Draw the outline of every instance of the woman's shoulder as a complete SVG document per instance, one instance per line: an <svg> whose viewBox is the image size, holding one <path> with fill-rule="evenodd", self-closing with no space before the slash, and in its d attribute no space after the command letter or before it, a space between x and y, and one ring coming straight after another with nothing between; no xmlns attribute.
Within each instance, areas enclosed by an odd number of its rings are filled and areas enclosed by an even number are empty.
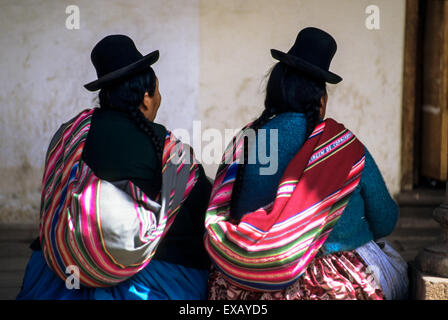
<svg viewBox="0 0 448 320"><path fill-rule="evenodd" d="M159 123L153 122L150 123L150 124L154 130L157 136L164 138L166 135L168 131L168 129L163 125Z"/></svg>
<svg viewBox="0 0 448 320"><path fill-rule="evenodd" d="M381 193L382 190L387 190L384 179L380 170L372 155L366 146L364 146L365 154L365 161L360 183L361 188L362 188L364 193Z"/></svg>
<svg viewBox="0 0 448 320"><path fill-rule="evenodd" d="M379 169L372 155L366 146L364 144L364 151L365 161L364 170L369 171L367 172L375 171L379 171Z"/></svg>
<svg viewBox="0 0 448 320"><path fill-rule="evenodd" d="M279 148L293 149L297 151L304 141L306 136L307 121L305 115L301 113L290 112L286 112L277 115L273 118L269 120L266 124L261 127L261 129L272 130L272 129L277 130L277 136ZM271 138L270 134L271 133L267 132L267 136Z"/></svg>
<svg viewBox="0 0 448 320"><path fill-rule="evenodd" d="M117 135L125 135L129 137L136 137L145 138L146 134L140 129L130 115L124 112L120 111L111 110L103 109L97 109L94 113L92 120L92 124L96 127L102 131L107 132L114 136ZM167 129L163 125L158 123L150 122L149 124L154 130L157 135L163 138L167 134Z"/></svg>
<svg viewBox="0 0 448 320"><path fill-rule="evenodd" d="M94 113L86 143L85 154L90 158L94 158L98 162L104 163L110 165L110 158L119 160L113 161L121 164L130 162L134 164L140 160L137 159L145 159L145 164L151 163L155 158L155 148L151 139L144 131L140 129L133 119L127 113L110 110L103 110L99 109ZM166 130L162 125L150 123L160 137L165 138Z"/></svg>
<svg viewBox="0 0 448 320"><path fill-rule="evenodd" d="M276 130L279 156L284 153L289 154L295 154L300 148L306 139L307 120L304 114L291 112L283 113L277 115L269 121L264 126L260 127L267 130L268 145L272 140L273 137L269 131ZM285 157L289 159L290 155Z"/></svg>
<svg viewBox="0 0 448 320"><path fill-rule="evenodd" d="M267 128L265 129L274 128L278 128L276 129L291 127L305 127L306 129L306 123L307 123L305 115L303 113L289 112L284 112L286 113L281 113L275 116L265 124L262 128Z"/></svg>

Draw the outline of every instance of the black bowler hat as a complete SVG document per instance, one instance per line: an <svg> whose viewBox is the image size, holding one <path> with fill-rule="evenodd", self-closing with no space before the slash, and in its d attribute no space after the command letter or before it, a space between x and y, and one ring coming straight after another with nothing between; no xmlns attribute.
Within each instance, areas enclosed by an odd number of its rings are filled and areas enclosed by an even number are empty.
<svg viewBox="0 0 448 320"><path fill-rule="evenodd" d="M159 50L154 51L144 56L138 51L132 39L124 35L108 35L96 44L91 53L91 60L97 72L98 79L83 86L90 91L96 91L108 85L115 83L128 77L134 75L143 70L157 61L159 57Z"/></svg>
<svg viewBox="0 0 448 320"><path fill-rule="evenodd" d="M286 53L271 48L271 54L273 58L285 64L310 77L330 83L334 84L342 81L342 78L336 74L329 71L329 67L332 59L337 49L337 45L335 40L331 35L324 31L313 27L308 27L300 31L292 48Z"/></svg>

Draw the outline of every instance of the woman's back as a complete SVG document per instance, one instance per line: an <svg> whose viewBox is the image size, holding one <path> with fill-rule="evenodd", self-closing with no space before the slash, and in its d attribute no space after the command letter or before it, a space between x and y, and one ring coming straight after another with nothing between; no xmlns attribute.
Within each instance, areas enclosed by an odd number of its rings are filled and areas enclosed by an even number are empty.
<svg viewBox="0 0 448 320"><path fill-rule="evenodd" d="M272 157L273 152L277 153L278 159L277 171L272 175L260 175L260 170L263 166L257 156L257 162L253 164L247 163L245 169L242 182L242 188L240 192L240 196L235 206L234 210L235 217L239 218L245 213L253 211L272 202L275 198L276 193L279 182L288 164L303 144L305 140L306 128L306 119L302 113L287 112L276 116L260 128L266 130L266 151ZM277 130L277 143L273 142L269 130ZM259 135L249 149L251 153L255 145L258 147L259 143Z"/></svg>
<svg viewBox="0 0 448 320"><path fill-rule="evenodd" d="M161 167L161 159L158 159L153 143L149 136L140 129L129 115L123 112L111 110L97 109L94 113L89 133L83 154L83 158L97 176L107 181L129 180L133 182L152 198L156 196L160 190L162 182ZM208 204L208 196L211 191L211 185L207 179L201 165L198 181L188 199L186 200L172 226L159 246L154 258L191 267L207 269L209 265L209 260L202 243L202 236L204 231L203 216ZM150 124L158 136L163 139L167 132L165 127L152 121Z"/></svg>
<svg viewBox="0 0 448 320"><path fill-rule="evenodd" d="M47 154L44 172L40 239L33 243L33 255L28 265L19 299L204 299L206 295L209 260L203 246L202 238L204 231L203 221L211 188L201 165L196 162L186 146L170 132L154 121L161 103L161 94L158 88L158 80L151 66L160 58L158 49L144 56L138 51L132 39L124 35L109 35L96 44L90 56L99 78L83 86L90 91L98 91L100 109L86 109L61 127L52 139ZM66 285L66 266L78 267L79 290L71 290ZM180 160L168 156L174 152L181 155Z"/></svg>
<svg viewBox="0 0 448 320"><path fill-rule="evenodd" d="M161 160L157 158L153 144L149 136L137 127L134 120L126 113L118 111L101 109L96 109L92 117L91 127L83 153L83 158L97 176L108 181L116 181L130 179L146 193L152 198L159 192L161 184L161 176L160 172ZM161 125L154 123L150 123L158 135L162 140L166 134L166 129Z"/></svg>
<svg viewBox="0 0 448 320"><path fill-rule="evenodd" d="M300 31L293 46L287 52L271 49L271 56L278 61L271 70L267 83L264 109L260 116L235 136L225 153L217 173L206 221L206 247L218 268L212 273L209 287L211 299L384 299L402 298L406 294L407 280L406 263L390 258L387 244L381 247L374 241L391 233L398 217L397 206L391 198L375 162L364 146L348 128L332 119L325 119L328 97L326 83L338 84L343 79L328 69L337 48L336 40L325 31L310 26ZM278 150L269 139L265 150L278 151L278 172L268 177L262 161L251 165L248 161L253 160L253 145L246 146L244 138L259 129L278 129ZM376 279L368 272L371 265L378 273ZM269 154L269 168L275 158L275 154ZM397 289L394 294L389 288ZM272 293L262 292L276 290Z"/></svg>
<svg viewBox="0 0 448 320"><path fill-rule="evenodd" d="M381 174L370 153L365 148L365 164L359 185L353 193L343 213L323 246L323 250L328 253L347 250L352 250L374 239L378 239L391 233L398 218L398 207L390 196ZM287 112L277 115L261 127L261 129L278 129L278 171L273 175L260 175L260 170L264 165L258 161L254 164L246 164L246 166L241 184L240 196L235 205L235 216L241 218L245 213L254 211L274 201L280 180L286 167L302 146L306 138L306 120L304 114ZM272 151L272 143L267 132L267 145L266 150Z"/></svg>

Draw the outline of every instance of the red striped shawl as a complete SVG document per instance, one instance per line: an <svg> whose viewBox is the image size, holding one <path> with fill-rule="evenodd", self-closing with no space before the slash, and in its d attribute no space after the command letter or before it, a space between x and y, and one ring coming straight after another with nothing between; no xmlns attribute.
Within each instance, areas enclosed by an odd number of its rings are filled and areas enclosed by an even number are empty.
<svg viewBox="0 0 448 320"><path fill-rule="evenodd" d="M276 199L272 204L246 214L239 222L231 221L229 213L231 195L236 174L237 160L241 158L244 133L250 126L246 126L235 138L234 143L229 145L224 155L216 176L206 217L206 227L205 246L216 266L231 282L243 288L263 291L280 290L290 285L301 276L310 262L318 252L342 213L360 179L364 164L364 147L353 134L342 125L331 119L327 119L316 128L287 167L279 184Z"/></svg>

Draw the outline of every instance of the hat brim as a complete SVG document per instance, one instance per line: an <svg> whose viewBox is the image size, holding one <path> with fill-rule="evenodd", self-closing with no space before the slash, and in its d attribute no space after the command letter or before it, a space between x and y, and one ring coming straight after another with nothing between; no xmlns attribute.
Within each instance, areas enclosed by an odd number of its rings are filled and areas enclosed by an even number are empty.
<svg viewBox="0 0 448 320"><path fill-rule="evenodd" d="M144 69L144 68L153 64L159 59L159 52L160 51L156 50L144 56L139 60L129 65L116 70L103 76L96 80L86 84L84 86L87 90L92 91L96 91L106 86L117 82L117 81L136 74Z"/></svg>
<svg viewBox="0 0 448 320"><path fill-rule="evenodd" d="M294 68L310 77L327 82L333 84L338 83L343 80L340 76L332 72L325 70L302 59L298 57L280 51L275 49L271 49L271 54L273 58Z"/></svg>

